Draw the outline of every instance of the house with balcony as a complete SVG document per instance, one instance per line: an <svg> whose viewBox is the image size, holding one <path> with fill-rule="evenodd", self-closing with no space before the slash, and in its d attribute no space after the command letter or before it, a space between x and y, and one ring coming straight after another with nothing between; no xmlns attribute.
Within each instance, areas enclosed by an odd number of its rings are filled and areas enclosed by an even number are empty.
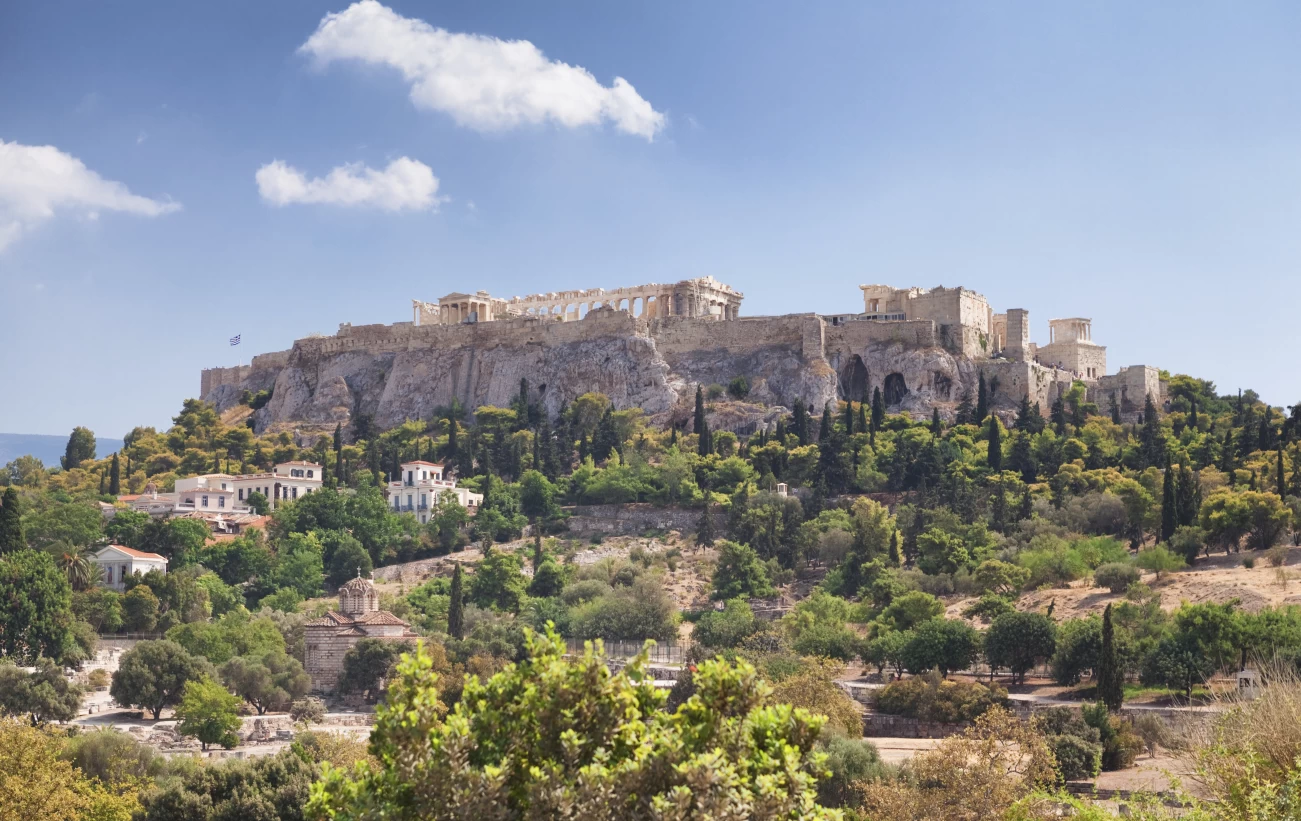
<svg viewBox="0 0 1301 821"><path fill-rule="evenodd" d="M389 482L386 489L389 504L394 512L411 514L417 517L421 523L427 523L440 496L449 493L455 496L459 504L472 514L476 512L483 499L483 495L458 486L448 474L442 464L419 460L400 464L401 472L398 480Z"/></svg>

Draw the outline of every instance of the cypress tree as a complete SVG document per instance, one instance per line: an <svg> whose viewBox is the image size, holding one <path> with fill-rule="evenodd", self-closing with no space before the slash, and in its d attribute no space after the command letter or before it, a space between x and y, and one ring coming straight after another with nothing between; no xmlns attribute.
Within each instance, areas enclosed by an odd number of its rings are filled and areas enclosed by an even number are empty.
<svg viewBox="0 0 1301 821"><path fill-rule="evenodd" d="M795 401L792 428L800 446L804 446L809 444L809 419L807 409L802 399L797 398Z"/></svg>
<svg viewBox="0 0 1301 821"><path fill-rule="evenodd" d="M1033 516L1033 501L1029 487L1027 486L1024 491L1017 513L1018 520L1030 520Z"/></svg>
<svg viewBox="0 0 1301 821"><path fill-rule="evenodd" d="M983 423L988 414L988 406L987 385L982 371L979 375L977 400L976 404L974 422L978 425Z"/></svg>
<svg viewBox="0 0 1301 821"><path fill-rule="evenodd" d="M121 493L120 481L121 479L119 457L118 453L113 453L110 471L109 494L116 496ZM1281 475L1281 454L1280 456L1280 477Z"/></svg>
<svg viewBox="0 0 1301 821"><path fill-rule="evenodd" d="M106 474L104 472L100 472L98 482L98 495L102 496L105 495Z"/></svg>
<svg viewBox="0 0 1301 821"><path fill-rule="evenodd" d="M21 520L21 504L16 488L11 486L6 488L0 500L0 555L11 553L27 548Z"/></svg>
<svg viewBox="0 0 1301 821"><path fill-rule="evenodd" d="M544 556L541 526L534 521L534 548L532 558L532 566L535 574L543 562L545 557Z"/></svg>
<svg viewBox="0 0 1301 821"><path fill-rule="evenodd" d="M784 419L778 419L776 426L775 434L776 441L784 447L786 447L786 439L788 434Z"/></svg>
<svg viewBox="0 0 1301 821"><path fill-rule="evenodd" d="M1277 491L1280 498L1286 498L1287 494L1286 489L1284 471L1283 448L1280 443L1277 448L1276 477Z"/></svg>
<svg viewBox="0 0 1301 821"><path fill-rule="evenodd" d="M818 439L819 443L823 442L830 436L833 425L829 402L824 405L823 413L820 424Z"/></svg>
<svg viewBox="0 0 1301 821"><path fill-rule="evenodd" d="M670 424L670 433L669 446L676 446L677 442L677 426L674 424Z"/></svg>
<svg viewBox="0 0 1301 821"><path fill-rule="evenodd" d="M1190 403L1189 424L1195 431L1198 426L1198 413L1197 400L1195 394L1189 397Z"/></svg>
<svg viewBox="0 0 1301 821"><path fill-rule="evenodd" d="M697 546L704 547L710 547L715 543L716 537L714 522L708 504L704 508L697 526L696 539Z"/></svg>
<svg viewBox="0 0 1301 821"><path fill-rule="evenodd" d="M1121 424L1121 416L1119 404L1118 403L1114 392L1110 394L1110 409L1111 421L1117 425Z"/></svg>
<svg viewBox="0 0 1301 821"><path fill-rule="evenodd" d="M695 399L695 407L693 425L693 433L699 435L705 427L705 410L703 392L702 386L698 384Z"/></svg>
<svg viewBox="0 0 1301 821"><path fill-rule="evenodd" d="M335 469L335 485L340 486L346 484L344 473L344 468L343 453L341 448L336 450Z"/></svg>
<svg viewBox="0 0 1301 821"><path fill-rule="evenodd" d="M892 532L892 536L888 555L891 568L897 568L902 564L901 547L901 536L897 529Z"/></svg>
<svg viewBox="0 0 1301 821"><path fill-rule="evenodd" d="M1007 527L1007 501L1006 488L1003 482L998 481L991 502L991 526L997 533L1006 533Z"/></svg>
<svg viewBox="0 0 1301 821"><path fill-rule="evenodd" d="M1232 428L1226 430L1222 446L1220 470L1229 475L1231 485L1233 482L1233 474L1235 466L1235 454Z"/></svg>
<svg viewBox="0 0 1301 821"><path fill-rule="evenodd" d="M337 452L341 450L342 446L342 440L341 423L337 423L333 436L333 449Z"/></svg>
<svg viewBox="0 0 1301 821"><path fill-rule="evenodd" d="M1102 641L1097 674L1097 691L1099 699L1112 713L1120 710L1124 700L1124 674L1115 644L1114 629L1112 617L1112 607L1109 603L1104 612L1102 631Z"/></svg>
<svg viewBox="0 0 1301 821"><path fill-rule="evenodd" d="M989 419L989 431L987 457L988 467L994 472L1000 472L1002 464L1001 427L996 417L991 415Z"/></svg>
<svg viewBox="0 0 1301 821"><path fill-rule="evenodd" d="M869 428L869 424L867 416L868 408L870 404L868 392L865 386L860 398L858 410L858 419L857 426L858 432L863 433L868 432Z"/></svg>
<svg viewBox="0 0 1301 821"><path fill-rule="evenodd" d="M873 392L873 396L871 414L871 431L873 434L881 429L885 420L885 407L881 391L878 386Z"/></svg>
<svg viewBox="0 0 1301 821"><path fill-rule="evenodd" d="M1168 463L1164 471L1163 482L1161 516L1161 529L1159 541L1164 542L1169 540L1178 526L1178 505L1175 473Z"/></svg>
<svg viewBox="0 0 1301 821"><path fill-rule="evenodd" d="M1063 398L1059 395L1055 400L1051 407L1050 416L1050 420L1059 436L1063 435L1065 431L1066 420L1064 404Z"/></svg>
<svg viewBox="0 0 1301 821"><path fill-rule="evenodd" d="M458 562L455 567L450 588L450 599L448 615L448 635L459 640L464 638L464 600L463 581L461 564Z"/></svg>
<svg viewBox="0 0 1301 821"><path fill-rule="evenodd" d="M931 432L933 436L938 437L942 435L943 429L938 407L934 407L933 410L931 424Z"/></svg>
<svg viewBox="0 0 1301 821"><path fill-rule="evenodd" d="M533 437L532 446L532 469L545 473L542 464L541 439L539 432L535 432Z"/></svg>
<svg viewBox="0 0 1301 821"><path fill-rule="evenodd" d="M697 447L698 455L702 456L706 456L712 453L712 436L708 425L707 420L703 422L699 432Z"/></svg>
<svg viewBox="0 0 1301 821"><path fill-rule="evenodd" d="M970 389L967 387L963 392L961 396L955 412L955 424L959 425L970 424L974 415L974 411Z"/></svg>
<svg viewBox="0 0 1301 821"><path fill-rule="evenodd" d="M852 435L854 432L854 417L853 402L847 399L845 403L844 412L842 422L846 435Z"/></svg>

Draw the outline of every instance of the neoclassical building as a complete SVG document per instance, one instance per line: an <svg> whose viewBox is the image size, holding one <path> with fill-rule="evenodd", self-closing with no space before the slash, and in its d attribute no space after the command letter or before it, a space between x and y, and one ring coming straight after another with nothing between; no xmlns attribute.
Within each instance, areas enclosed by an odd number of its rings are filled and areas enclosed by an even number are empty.
<svg viewBox="0 0 1301 821"><path fill-rule="evenodd" d="M412 641L418 637L409 624L391 613L379 609L379 597L372 581L358 576L339 588L339 611L330 611L324 617L308 621L305 626L305 670L310 675L313 691L329 693L335 690L339 676L342 671L343 659L348 650L363 638L374 638L387 641Z"/></svg>

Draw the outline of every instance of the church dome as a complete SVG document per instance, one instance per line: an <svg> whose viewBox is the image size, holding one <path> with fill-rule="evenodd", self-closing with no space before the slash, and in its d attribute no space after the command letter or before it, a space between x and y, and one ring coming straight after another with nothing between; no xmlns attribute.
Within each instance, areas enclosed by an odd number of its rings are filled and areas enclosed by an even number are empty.
<svg viewBox="0 0 1301 821"><path fill-rule="evenodd" d="M348 615L358 615L379 610L378 595L373 582L359 576L347 582L339 588L340 608L341 612Z"/></svg>

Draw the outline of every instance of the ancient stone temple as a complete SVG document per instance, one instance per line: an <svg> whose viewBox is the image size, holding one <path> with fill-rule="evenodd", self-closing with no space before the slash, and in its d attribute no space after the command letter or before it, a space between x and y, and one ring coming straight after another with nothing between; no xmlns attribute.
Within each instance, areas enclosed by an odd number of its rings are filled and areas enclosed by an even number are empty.
<svg viewBox="0 0 1301 821"><path fill-rule="evenodd" d="M336 687L344 656L350 648L363 638L373 638L389 641L411 641L417 638L408 623L389 612L380 610L378 594L372 582L359 576L339 588L340 607L338 612L330 611L324 617L307 622L305 626L305 669L311 678L313 691L332 692Z"/></svg>

